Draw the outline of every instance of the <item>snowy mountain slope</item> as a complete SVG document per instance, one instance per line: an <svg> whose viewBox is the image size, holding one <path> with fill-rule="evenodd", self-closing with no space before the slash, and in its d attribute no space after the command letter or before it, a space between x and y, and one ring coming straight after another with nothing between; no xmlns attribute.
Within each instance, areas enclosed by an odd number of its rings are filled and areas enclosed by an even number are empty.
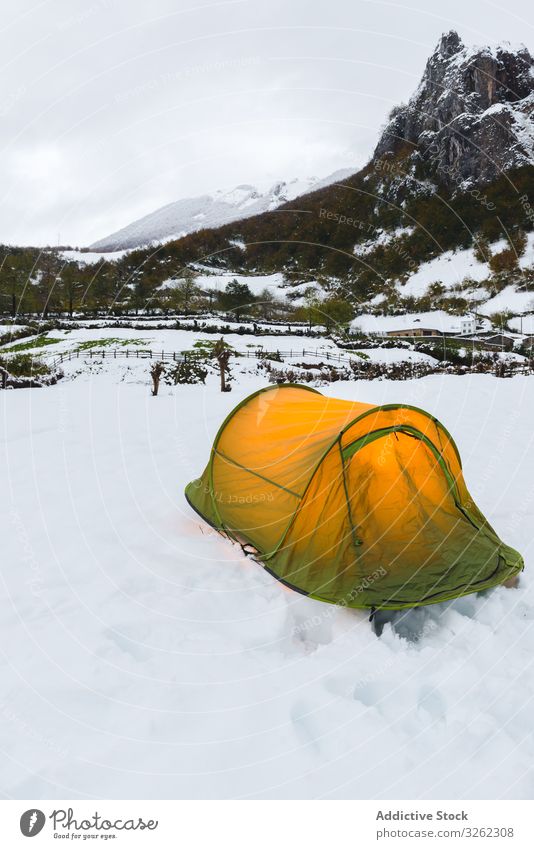
<svg viewBox="0 0 534 849"><path fill-rule="evenodd" d="M354 173L354 169L342 169L324 178L295 179L288 182L280 181L263 193L253 186L245 184L228 191L218 191L213 194L184 199L168 204L89 246L95 251L112 251L138 247L178 238L200 229L217 227L275 209L281 205L298 197L344 179Z"/></svg>
<svg viewBox="0 0 534 849"><path fill-rule="evenodd" d="M436 282L440 283L447 288L451 288L460 284L467 278L477 281L486 280L490 275L488 265L477 260L473 248L460 251L448 251L429 261L421 264L417 271L411 276L405 284L397 284L397 288L403 295L420 296L426 293L430 284Z"/></svg>

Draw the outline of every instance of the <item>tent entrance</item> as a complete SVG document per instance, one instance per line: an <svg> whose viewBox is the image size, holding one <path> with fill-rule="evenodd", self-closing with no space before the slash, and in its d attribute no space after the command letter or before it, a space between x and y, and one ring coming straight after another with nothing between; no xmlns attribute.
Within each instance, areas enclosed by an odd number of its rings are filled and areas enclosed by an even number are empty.
<svg viewBox="0 0 534 849"><path fill-rule="evenodd" d="M416 560L419 547L425 547L419 553L424 563L430 550L443 543L463 517L458 511L458 496L455 481L441 453L427 436L417 429L403 424L371 431L342 449L349 505L349 512L355 533L363 545L359 555L364 557L370 547L374 554L399 564Z"/></svg>
<svg viewBox="0 0 534 849"><path fill-rule="evenodd" d="M437 460L446 479L455 500L458 504L459 498L455 482L447 464L441 453L430 439L421 431L416 428L403 424L383 428L372 431L368 433L351 443L345 446L342 450L342 456L345 463L362 449L379 439L390 437L399 438L397 434L403 434L414 439L420 439Z"/></svg>
<svg viewBox="0 0 534 849"><path fill-rule="evenodd" d="M481 530L480 522L475 519L470 511L462 504L462 500L459 494L455 479L445 459L434 443L419 429L409 425L403 424L383 428L372 431L349 444L342 449L344 463L363 448L375 441L384 437L389 438L393 435L403 434L414 439L420 439L434 456L439 465L447 483L448 488L457 509L477 531Z"/></svg>

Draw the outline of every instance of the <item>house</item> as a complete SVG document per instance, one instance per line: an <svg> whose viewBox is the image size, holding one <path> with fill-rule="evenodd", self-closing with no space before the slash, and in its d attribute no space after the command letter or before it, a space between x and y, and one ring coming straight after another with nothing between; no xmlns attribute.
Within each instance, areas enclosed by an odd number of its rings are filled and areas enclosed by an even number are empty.
<svg viewBox="0 0 534 849"><path fill-rule="evenodd" d="M513 349L514 345L514 340L512 337L501 334L497 334L489 336L484 335L484 343L491 347L493 349L499 349L509 351Z"/></svg>
<svg viewBox="0 0 534 849"><path fill-rule="evenodd" d="M423 336L427 337L429 336L438 337L443 335L443 333L435 328L413 327L414 328L401 329L386 331L386 335L389 337L419 337Z"/></svg>
<svg viewBox="0 0 534 849"><path fill-rule="evenodd" d="M476 318L471 315L467 315L460 318L459 327L459 331L460 335L470 335L476 333L477 327Z"/></svg>

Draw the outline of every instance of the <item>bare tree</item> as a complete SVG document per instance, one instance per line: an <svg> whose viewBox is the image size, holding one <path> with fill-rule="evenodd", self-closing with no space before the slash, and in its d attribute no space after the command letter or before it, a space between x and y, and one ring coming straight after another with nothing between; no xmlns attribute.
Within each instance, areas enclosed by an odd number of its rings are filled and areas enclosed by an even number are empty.
<svg viewBox="0 0 534 849"><path fill-rule="evenodd" d="M160 381L165 369L164 363L161 361L157 361L151 365L150 369L150 373L152 380L152 396L157 396L159 389Z"/></svg>
<svg viewBox="0 0 534 849"><path fill-rule="evenodd" d="M220 375L220 384L221 392L227 392L231 391L229 384L230 371L229 368L229 362L231 354L231 348L227 345L222 337L214 344L212 355L217 362Z"/></svg>

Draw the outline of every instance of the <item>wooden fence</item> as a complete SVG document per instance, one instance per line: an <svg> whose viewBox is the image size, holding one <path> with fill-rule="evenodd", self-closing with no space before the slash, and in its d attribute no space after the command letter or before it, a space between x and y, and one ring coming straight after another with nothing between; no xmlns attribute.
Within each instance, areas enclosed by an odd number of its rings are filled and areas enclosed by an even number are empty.
<svg viewBox="0 0 534 849"><path fill-rule="evenodd" d="M139 348L130 349L126 348L100 349L87 348L89 349L79 349L53 355L36 355L35 359L46 359L49 365L53 368L67 361L82 359L115 359L119 358L132 359L153 359L163 361L169 361L182 362L188 359L196 359L202 356L201 352L181 352ZM267 351L260 348L239 351L234 349L233 354L240 358L270 359L269 358L291 359L295 357L316 357L325 361L341 363L349 363L355 359L363 360L359 357L351 357L346 354L329 351L306 349L291 349L287 351Z"/></svg>

